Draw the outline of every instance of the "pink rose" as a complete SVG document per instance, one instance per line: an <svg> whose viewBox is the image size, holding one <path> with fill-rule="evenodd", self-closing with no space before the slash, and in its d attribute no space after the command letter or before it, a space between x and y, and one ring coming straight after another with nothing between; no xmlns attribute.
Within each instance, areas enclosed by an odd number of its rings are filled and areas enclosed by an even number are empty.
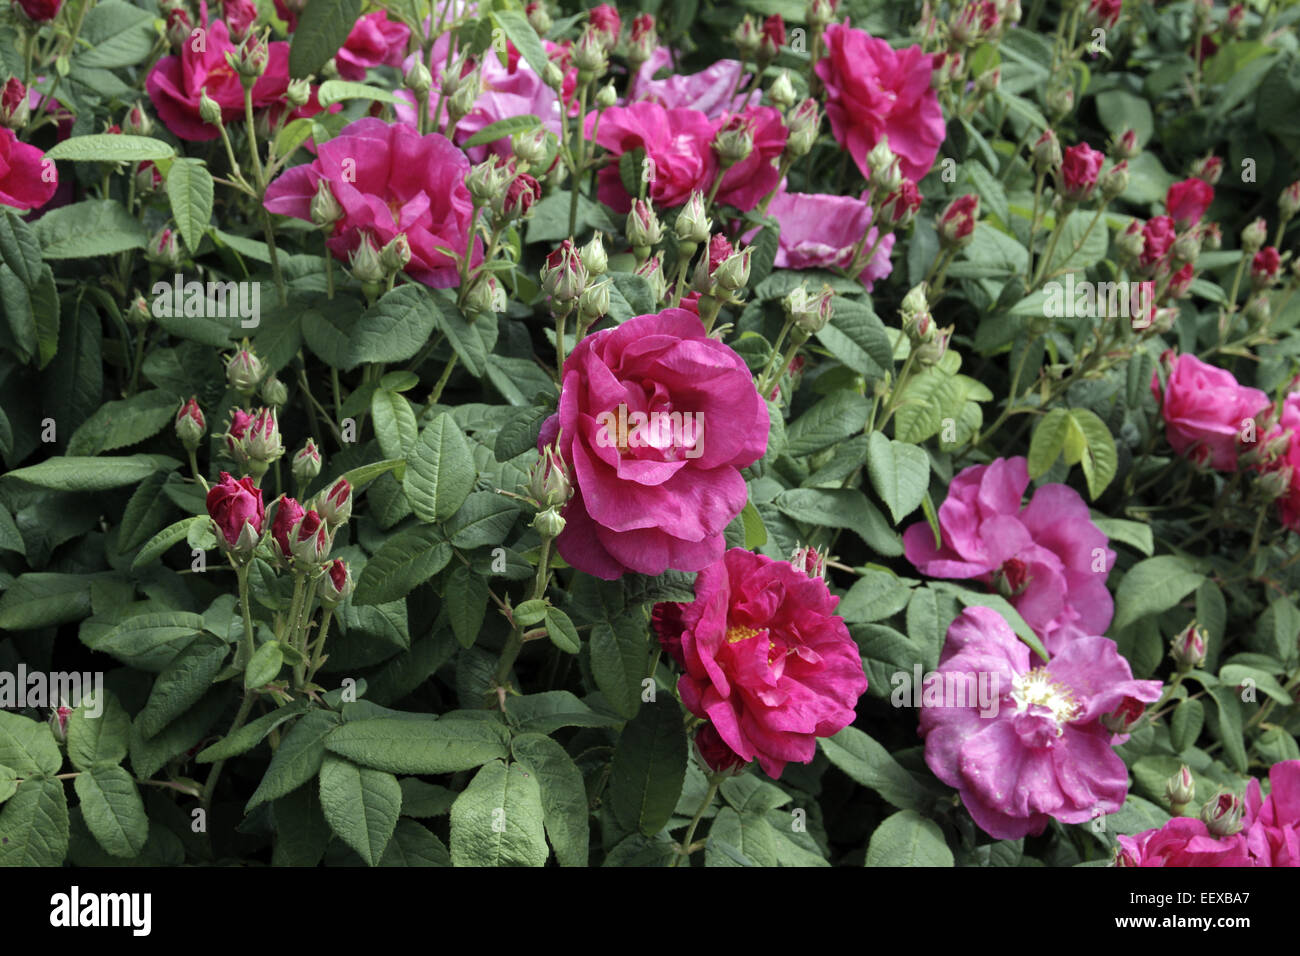
<svg viewBox="0 0 1300 956"><path fill-rule="evenodd" d="M460 281L456 261L437 247L465 250L474 208L464 181L470 166L464 154L439 133L420 135L413 127L402 123L389 124L367 116L345 127L338 136L319 147L316 160L285 171L267 188L265 206L269 211L310 221L310 205L323 179L343 210L343 218L334 223L326 244L337 258L344 260L359 245L364 230L380 248L400 233L405 233L413 254L404 271L416 280L436 288L453 287ZM482 261L481 240L474 239L472 264Z"/></svg>
<svg viewBox="0 0 1300 956"><path fill-rule="evenodd" d="M938 515L942 541L936 549L930 526L924 520L907 528L904 534L905 555L922 573L932 577L980 580L1010 601L1052 654L1058 652L1080 632L1104 634L1113 616L1113 602L1105 583L1116 557L1105 534L1092 522L1088 507L1079 494L1064 484L1046 484L1037 489L1026 507L1020 505L1029 481L1026 459L1017 457L965 468L952 481Z"/></svg>
<svg viewBox="0 0 1300 956"><path fill-rule="evenodd" d="M590 10L588 16L590 25L604 37L607 45L611 46L617 43L621 30L621 17L615 8L608 4L601 4Z"/></svg>
<svg viewBox="0 0 1300 956"><path fill-rule="evenodd" d="M1239 833L1229 837L1219 838L1212 834L1204 821L1195 818L1177 817L1170 820L1161 828L1148 830L1133 836L1119 835L1116 865L1142 867L1237 867L1252 865L1244 836Z"/></svg>
<svg viewBox="0 0 1300 956"><path fill-rule="evenodd" d="M365 79L367 69L382 65L401 66L411 30L405 24L389 20L385 11L379 10L359 18L335 58L339 75L344 80L360 81Z"/></svg>
<svg viewBox="0 0 1300 956"><path fill-rule="evenodd" d="M1256 866L1300 867L1300 760L1290 760L1275 763L1269 771L1270 791L1266 798L1261 798L1261 788L1258 779L1252 779L1246 791L1244 835L1248 850Z"/></svg>
<svg viewBox="0 0 1300 956"><path fill-rule="evenodd" d="M1166 424L1166 437L1176 453L1187 456L1199 465L1226 472L1235 472L1241 436L1249 421L1269 405L1269 398L1260 390L1240 385L1231 373L1207 364L1189 353L1173 358L1170 352L1161 359L1168 369L1168 379L1162 395L1158 372L1152 374L1151 388Z"/></svg>
<svg viewBox="0 0 1300 956"><path fill-rule="evenodd" d="M54 19L57 15L62 5L63 0L17 0L18 4L26 15L33 21L42 22Z"/></svg>
<svg viewBox="0 0 1300 956"><path fill-rule="evenodd" d="M765 107L747 107L741 114L725 114L718 127L739 123L748 127L753 137L753 149L746 158L726 170L716 197L718 202L735 207L743 212L754 209L764 197L776 189L782 178L776 164L785 148L788 132L777 109Z"/></svg>
<svg viewBox="0 0 1300 956"><path fill-rule="evenodd" d="M0 127L0 203L22 210L32 209L42 206L52 198L58 187L57 169L39 148L19 141L14 131L6 127Z"/></svg>
<svg viewBox="0 0 1300 956"><path fill-rule="evenodd" d="M863 251L869 250L878 239L878 230L871 226L871 207L867 201L846 196L781 192L774 197L767 212L777 219L780 226L779 243L775 261L775 267L790 269L843 268L849 265L856 245L865 233L867 238ZM891 233L886 235L858 278L870 291L873 283L888 276L892 270L890 258L896 237Z"/></svg>
<svg viewBox="0 0 1300 956"><path fill-rule="evenodd" d="M209 490L206 497L206 509L228 545L234 547L238 541L245 526L251 526L253 535L261 535L264 518L264 507L260 488L256 488L252 476L247 476L237 481L227 472L221 472L220 481Z"/></svg>
<svg viewBox="0 0 1300 956"><path fill-rule="evenodd" d="M257 4L252 0L222 0L222 16L229 28L232 37L236 40L242 40L249 32L257 18L258 14Z"/></svg>
<svg viewBox="0 0 1300 956"><path fill-rule="evenodd" d="M1087 143L1080 143L1065 150L1061 169L1062 177L1062 193L1066 199L1077 202L1087 198L1095 188L1104 159L1104 154L1091 148Z"/></svg>
<svg viewBox="0 0 1300 956"><path fill-rule="evenodd" d="M194 42L186 42L179 56L173 55L161 58L148 75L146 89L161 119L174 134L183 140L200 141L218 139L218 127L202 122L199 107L202 90L221 107L223 121L228 123L244 115L244 92L239 76L226 60L226 52L233 53L236 48L230 39L227 26L222 20L213 20L207 27L203 49L196 51ZM268 57L267 68L251 90L254 108L262 108L281 101L288 87L289 43L276 41L267 45Z"/></svg>
<svg viewBox="0 0 1300 956"><path fill-rule="evenodd" d="M860 654L842 618L834 613L840 599L830 594L824 579L812 578L784 562L733 547L720 560L704 569L695 581L696 601L679 606L682 625L680 651L683 673L677 686L683 703L694 715L708 719L718 739L709 735L697 741L706 760L717 770L757 758L765 774L778 779L788 761L809 763L816 754L816 738L832 736L854 720L856 703L867 687Z"/></svg>
<svg viewBox="0 0 1300 956"><path fill-rule="evenodd" d="M519 59L512 68L502 64L497 57L491 55L484 58L480 73L483 90L475 101L472 109L456 126L454 140L461 144L485 127L500 120L519 115L535 115L541 119L543 127L559 137L561 123L560 98L524 60ZM466 149L472 163L480 162L490 153L509 158L513 156L510 137L503 137L491 143Z"/></svg>
<svg viewBox="0 0 1300 956"><path fill-rule="evenodd" d="M1202 179L1193 177L1173 184L1168 189L1165 203L1168 216L1172 218L1177 229L1182 230L1198 223L1214 199L1214 188Z"/></svg>
<svg viewBox="0 0 1300 956"><path fill-rule="evenodd" d="M304 517L305 511L301 504L294 499L286 496L282 498L277 508L272 524L271 534L278 547L281 554L286 560L292 557L292 531Z"/></svg>
<svg viewBox="0 0 1300 956"><path fill-rule="evenodd" d="M827 54L814 67L826 88L826 109L835 139L849 151L863 176L870 177L866 155L886 135L890 149L900 158L903 175L919 182L931 168L946 132L943 114L931 82L933 61L918 45L895 51L887 42L842 24L830 23L823 34Z"/></svg>
<svg viewBox="0 0 1300 956"><path fill-rule="evenodd" d="M1122 807L1127 794L1128 770L1113 748L1113 734L1101 724L1101 717L1116 710L1126 698L1152 703L1161 696L1162 682L1134 680L1129 665L1109 638L1080 635L1045 662L1030 653L996 610L977 606L968 608L949 626L935 681L940 688L986 681L995 702L983 709L975 693L920 708L919 729L925 740L925 762L940 780L954 787L978 826L996 839L1014 839L1041 833L1050 819L1079 824Z"/></svg>
<svg viewBox="0 0 1300 956"><path fill-rule="evenodd" d="M761 91L747 88L751 85L745 79L733 98L732 91L737 89L737 79L743 73L740 61L727 59L717 61L701 72L684 75L674 73L663 79L654 79L654 74L672 62L668 47L658 47L634 77L628 97L629 101L645 101L657 103L667 109L682 108L699 110L711 119L717 119L727 110L757 106L761 98Z"/></svg>
<svg viewBox="0 0 1300 956"><path fill-rule="evenodd" d="M610 107L601 114L596 140L614 159L598 172L598 198L617 212L626 214L631 208L631 198L623 187L617 160L625 153L641 147L652 165L644 168L649 180L648 197L661 208L673 208L684 204L693 191L709 192L718 169L718 162L712 146L715 130L713 123L700 111L689 109L668 109L652 103L635 103L626 107ZM597 114L593 112L587 116L587 135L591 136Z"/></svg>
<svg viewBox="0 0 1300 956"><path fill-rule="evenodd" d="M557 540L559 552L573 567L608 580L629 571L656 576L669 568L697 572L720 558L725 548L722 530L745 506L748 491L739 471L761 457L767 446L769 419L744 360L725 344L709 338L698 316L679 308L642 316L584 338L565 361L559 409L542 430L539 448L554 441L558 430L561 454L573 472L576 492L562 514L568 524Z"/></svg>

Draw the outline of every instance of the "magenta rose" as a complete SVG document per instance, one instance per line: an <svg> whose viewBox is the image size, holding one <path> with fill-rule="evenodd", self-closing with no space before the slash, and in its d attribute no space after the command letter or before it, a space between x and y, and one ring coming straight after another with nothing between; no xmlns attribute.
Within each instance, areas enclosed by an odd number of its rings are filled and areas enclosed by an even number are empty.
<svg viewBox="0 0 1300 956"><path fill-rule="evenodd" d="M1240 385L1231 373L1207 364L1189 353L1176 358L1169 351L1161 358L1169 372L1162 394L1158 372L1152 374L1151 388L1166 426L1166 437L1176 453L1186 456L1199 465L1225 472L1235 472L1242 438L1253 427L1248 423L1269 405L1269 398L1260 390Z"/></svg>
<svg viewBox="0 0 1300 956"><path fill-rule="evenodd" d="M0 127L0 203L23 211L42 206L52 198L58 187L57 169L39 148L19 141L14 131L6 127Z"/></svg>
<svg viewBox="0 0 1300 956"><path fill-rule="evenodd" d="M207 511L228 545L234 547L238 541L245 526L250 525L254 535L261 535L264 518L264 507L260 490L249 475L237 481L227 472L221 472L220 481L209 490L206 496Z"/></svg>
<svg viewBox="0 0 1300 956"><path fill-rule="evenodd" d="M1080 143L1065 149L1061 170L1062 192L1065 198L1076 202L1087 198L1095 188L1104 160L1104 154L1091 148L1087 143Z"/></svg>
<svg viewBox="0 0 1300 956"><path fill-rule="evenodd" d="M724 175L716 197L718 202L735 207L743 212L754 209L763 198L777 188L782 178L776 164L785 149L788 133L778 110L764 106L746 108L743 113L723 115L719 128L725 127L728 123L743 125L749 129L753 138L753 149L747 157L729 168Z"/></svg>
<svg viewBox="0 0 1300 956"><path fill-rule="evenodd" d="M521 57L503 65L496 56L486 56L483 61L480 72L482 90L471 110L456 126L454 140L461 145L485 127L503 119L523 115L536 115L547 130L559 136L561 125L561 110L559 97ZM506 136L488 144L465 148L472 162L481 162L490 152L510 159L513 155L510 138Z"/></svg>
<svg viewBox="0 0 1300 956"><path fill-rule="evenodd" d="M148 75L146 89L162 121L180 139L192 141L214 140L220 136L217 127L203 122L198 111L202 91L221 107L223 121L228 123L244 115L244 92L239 76L226 60L226 53L233 53L236 48L230 39L227 26L222 20L213 20L207 26L201 50L195 50L195 42L186 41L179 56L172 55L161 58ZM252 89L253 107L262 108L282 101L289 84L288 64L289 43L276 41L269 43L267 68Z"/></svg>
<svg viewBox="0 0 1300 956"><path fill-rule="evenodd" d="M678 605L681 625L679 660L684 671L677 686L683 703L694 715L708 719L716 734L697 741L706 760L717 770L756 759L768 777L779 778L787 762L809 763L816 754L816 738L832 736L854 720L856 703L868 687L860 655L843 619L834 612L839 599L831 594L822 578L813 578L784 562L733 547L720 560L704 569L695 581L695 602ZM728 749L738 760L727 759Z"/></svg>
<svg viewBox="0 0 1300 956"><path fill-rule="evenodd" d="M1276 762L1269 771L1270 791L1267 797L1262 797L1259 781L1252 778L1246 793L1244 817L1245 823L1244 833L1248 851L1257 866L1300 867L1300 759Z"/></svg>
<svg viewBox="0 0 1300 956"><path fill-rule="evenodd" d="M1201 819L1177 817L1170 820L1161 828L1148 830L1133 836L1118 835L1117 865L1139 867L1230 867L1251 866L1251 861L1244 836L1239 833L1229 837L1217 838Z"/></svg>
<svg viewBox="0 0 1300 956"><path fill-rule="evenodd" d="M282 556L286 559L292 557L292 542L291 533L294 528L303 518L306 512L300 503L294 499L286 496L281 499L272 523L271 534L279 549Z"/></svg>
<svg viewBox="0 0 1300 956"><path fill-rule="evenodd" d="M17 0L18 5L31 20L39 22L49 21L56 17L62 5L63 0Z"/></svg>
<svg viewBox="0 0 1300 956"><path fill-rule="evenodd" d="M814 67L826 88L826 110L835 139L849 151L863 176L870 176L866 155L886 135L890 149L900 158L902 173L918 183L932 167L946 133L943 115L931 83L933 60L918 45L895 51L887 42L845 25L833 23L824 28L825 55Z"/></svg>
<svg viewBox="0 0 1300 956"><path fill-rule="evenodd" d="M360 81L365 79L367 69L383 65L400 66L402 62L410 35L410 29L405 24L389 20L385 11L379 10L362 17L358 20L335 57L339 76L345 80Z"/></svg>
<svg viewBox="0 0 1300 956"><path fill-rule="evenodd" d="M948 494L938 513L942 541L937 548L928 522L920 521L904 531L905 555L922 573L932 577L979 580L1007 599L1054 654L1079 633L1104 634L1113 616L1113 602L1105 582L1116 557L1105 534L1092 522L1087 504L1075 490L1063 484L1045 484L1036 490L1027 506L1020 504L1029 482L1026 458L1018 457L966 468L951 481Z"/></svg>
<svg viewBox="0 0 1300 956"><path fill-rule="evenodd" d="M359 245L363 231L380 247L399 234L406 234L412 256L404 271L416 280L436 288L452 287L460 281L456 261L438 246L460 251L466 249L474 207L464 181L470 165L463 152L437 132L421 136L413 126L365 117L344 128L338 136L319 147L316 160L284 171L266 190L265 206L269 211L310 221L310 206L321 180L325 181L344 214L333 226L326 244L336 257L343 260ZM481 240L474 239L472 264L482 261Z"/></svg>
<svg viewBox="0 0 1300 956"><path fill-rule="evenodd" d="M978 606L965 609L949 628L937 671L936 687L988 688L988 694L963 693L961 698L922 705L919 718L927 765L939 779L956 789L978 827L999 840L1041 834L1050 818L1066 823L1085 823L1099 813L1113 813L1125 803L1129 772L1111 744L1119 742L1100 720L1130 699L1152 703L1161 696L1162 682L1136 680L1113 640L1081 634L1044 663L1016 636L999 612Z"/></svg>
<svg viewBox="0 0 1300 956"><path fill-rule="evenodd" d="M1202 179L1193 177L1173 184L1168 189L1166 199L1166 213L1173 219L1177 229L1185 229L1199 222L1214 199L1214 188Z"/></svg>
<svg viewBox="0 0 1300 956"><path fill-rule="evenodd" d="M699 571L720 558L725 548L723 530L744 508L748 491L739 470L757 460L766 450L770 419L745 362L728 346L708 336L699 317L683 309L666 309L662 313L643 315L583 339L564 362L559 410L543 427L539 448L551 443L559 432L560 452L574 474L575 494L562 514L568 523L556 541L561 555L575 568L611 580L629 571L656 576L668 569Z"/></svg>
<svg viewBox="0 0 1300 956"><path fill-rule="evenodd" d="M626 107L611 107L601 112L596 140L615 159L598 172L598 198L617 212L626 214L631 208L631 198L622 185L617 158L640 147L650 163L643 172L649 177L648 197L661 208L673 208L684 204L693 191L709 192L717 172L718 164L712 145L716 127L702 112L690 109L668 109L652 103L636 103ZM587 135L591 135L598 114L591 112L587 118Z"/></svg>
<svg viewBox="0 0 1300 956"><path fill-rule="evenodd" d="M866 234L865 251L875 246L879 231L871 226L872 216L870 204L864 199L827 194L807 194L780 192L771 200L767 213L776 218L780 226L778 250L775 259L775 267L797 270L843 268L850 264L856 244ZM893 271L890 259L896 236L888 233L858 277L869 291L875 281L886 277Z"/></svg>
<svg viewBox="0 0 1300 956"><path fill-rule="evenodd" d="M1166 258L1176 238L1176 232L1173 220L1170 216L1157 216L1147 221L1143 227L1144 247L1139 259L1140 266L1149 269L1156 267Z"/></svg>

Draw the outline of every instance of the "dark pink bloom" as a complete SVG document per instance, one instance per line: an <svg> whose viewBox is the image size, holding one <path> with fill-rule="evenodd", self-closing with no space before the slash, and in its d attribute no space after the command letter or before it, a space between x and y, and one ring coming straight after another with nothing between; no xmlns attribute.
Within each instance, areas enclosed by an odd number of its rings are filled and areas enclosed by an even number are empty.
<svg viewBox="0 0 1300 956"><path fill-rule="evenodd" d="M181 139L193 141L213 140L219 137L218 127L202 122L199 107L202 90L221 107L223 121L228 123L244 114L244 93L239 76L226 60L225 54L237 49L230 39L227 26L221 19L208 24L201 45L195 40L186 40L179 55L162 57L150 72L146 82L146 89L160 117L169 129ZM252 96L255 109L281 102L289 84L288 64L289 43L276 41L267 44L268 60L266 70L253 87Z"/></svg>
<svg viewBox="0 0 1300 956"><path fill-rule="evenodd" d="M573 473L576 491L563 513L568 524L557 540L559 552L574 568L611 580L628 571L658 575L669 568L696 572L719 560L724 550L723 528L744 508L748 492L739 471L762 456L767 446L769 419L744 360L725 344L708 337L698 316L682 309L666 309L662 313L642 315L584 338L565 361L559 409L542 430L539 448L552 443L559 432L560 452ZM674 412L683 413L677 435L662 427Z"/></svg>
<svg viewBox="0 0 1300 956"><path fill-rule="evenodd" d="M380 248L400 233L405 233L413 254L404 271L416 280L436 288L453 287L459 280L456 261L438 246L458 251L466 249L474 207L464 181L470 166L464 154L439 133L420 135L412 126L365 117L344 128L338 136L319 147L316 160L285 171L267 188L265 206L269 211L310 221L310 207L319 183L324 180L345 214L334 224L326 245L342 261L359 245L364 230ZM474 239L472 263L481 261L481 240Z"/></svg>
<svg viewBox="0 0 1300 956"><path fill-rule="evenodd" d="M1050 819L1076 824L1121 808L1127 794L1128 772L1100 718L1116 710L1127 697L1151 703L1160 697L1162 682L1134 680L1129 665L1109 638L1079 634L1044 663L1019 640L999 612L979 606L966 609L949 628L937 671L939 689L961 681L972 688L978 680L986 681L997 703L983 711L974 694L929 705L923 695L919 731L925 739L925 762L940 780L957 789L965 807L982 830L1001 840L1040 834Z"/></svg>
<svg viewBox="0 0 1300 956"><path fill-rule="evenodd" d="M1065 198L1076 202L1088 197L1095 187L1104 159L1104 154L1091 148L1087 143L1080 143L1065 150L1061 169L1062 191Z"/></svg>
<svg viewBox="0 0 1300 956"><path fill-rule="evenodd" d="M1104 634L1113 616L1113 602L1105 582L1116 558L1104 533L1092 522L1087 504L1075 490L1063 484L1046 484L1036 490L1027 506L1020 504L1029 482L1026 459L1017 457L965 468L950 483L948 495L938 512L942 541L936 549L929 524L922 520L904 531L905 555L922 573L932 577L980 580L1007 598L1053 654L1059 651L1081 630L1087 634Z"/></svg>
<svg viewBox="0 0 1300 956"><path fill-rule="evenodd" d="M401 66L410 34L409 26L389 19L384 10L378 10L360 18L349 34L344 44L335 57L339 76L345 80L360 81L365 79L367 69L382 65Z"/></svg>
<svg viewBox="0 0 1300 956"><path fill-rule="evenodd" d="M1194 276L1194 269L1192 263L1185 263L1171 278L1167 290L1169 295L1174 298L1182 298L1187 294Z"/></svg>
<svg viewBox="0 0 1300 956"><path fill-rule="evenodd" d="M62 5L63 0L15 0L26 15L34 21L41 22L52 20L58 13Z"/></svg>
<svg viewBox="0 0 1300 956"><path fill-rule="evenodd" d="M681 606L681 655L684 672L677 685L684 705L696 716L709 718L722 744L745 763L757 758L767 776L778 778L789 761L808 763L816 754L816 738L832 736L854 720L856 702L868 687L859 652L842 618L834 613L839 599L831 595L824 581L794 569L790 564L734 547L696 578L695 601ZM712 747L703 754L710 763L731 764L722 748Z"/></svg>
<svg viewBox="0 0 1300 956"><path fill-rule="evenodd" d="M1258 251L1252 259L1251 268L1251 278L1259 286L1269 285L1276 281L1280 267L1280 256L1277 249L1272 246L1266 246Z"/></svg>
<svg viewBox="0 0 1300 956"><path fill-rule="evenodd" d="M823 34L827 54L814 67L826 88L826 110L835 139L849 151L863 176L870 176L866 155L886 135L891 150L900 158L903 174L918 183L931 168L946 132L943 114L931 82L933 60L918 45L895 51L887 42L845 25L830 23Z"/></svg>
<svg viewBox="0 0 1300 956"><path fill-rule="evenodd" d="M1140 265L1148 269L1156 266L1163 261L1171 248L1176 237L1174 221L1170 216L1157 216L1147 221L1143 227L1144 247L1139 259Z"/></svg>
<svg viewBox="0 0 1300 956"><path fill-rule="evenodd" d="M282 498L277 508L271 531L272 536L280 550L281 555L286 559L292 557L292 542L291 533L294 527L303 519L305 511L301 504L294 499L287 496Z"/></svg>
<svg viewBox="0 0 1300 956"><path fill-rule="evenodd" d="M1269 405L1269 398L1260 390L1240 385L1231 373L1207 364L1189 353L1174 358L1167 352L1162 360L1168 369L1168 379L1162 394L1158 373L1153 373L1151 387L1166 425L1166 437L1176 453L1187 456L1200 465L1226 472L1235 472L1242 434L1251 427L1248 423Z"/></svg>
<svg viewBox="0 0 1300 956"><path fill-rule="evenodd" d="M780 171L776 164L785 148L788 133L779 111L773 107L747 107L744 112L734 116L724 115L721 125L738 120L748 125L753 135L753 149L747 157L729 168L724 175L716 197L718 202L735 207L743 212L755 208L763 198L777 187L781 180Z"/></svg>
<svg viewBox="0 0 1300 956"><path fill-rule="evenodd" d="M609 4L602 4L590 10L588 17L590 25L602 35L609 46L617 43L621 30L621 19L617 10Z"/></svg>
<svg viewBox="0 0 1300 956"><path fill-rule="evenodd" d="M1165 203L1168 216L1173 219L1177 229L1184 230L1200 221L1214 198L1214 187L1200 178L1193 177L1173 184L1168 189Z"/></svg>
<svg viewBox="0 0 1300 956"><path fill-rule="evenodd" d="M252 476L247 476L237 481L227 472L221 472L220 481L209 490L206 497L207 510L228 545L235 546L246 524L251 525L254 534L261 535L264 518L264 507L260 488L256 487Z"/></svg>
<svg viewBox="0 0 1300 956"><path fill-rule="evenodd" d="M19 210L27 210L42 206L52 198L58 186L57 170L53 161L47 160L42 150L37 147L20 142L12 129L0 126L0 202Z"/></svg>
<svg viewBox="0 0 1300 956"><path fill-rule="evenodd" d="M1151 867L1230 867L1251 866L1245 835L1239 833L1229 837L1219 838L1213 835L1202 819L1177 817L1168 821L1162 828L1148 830L1130 837L1123 835L1118 836L1119 849L1115 864L1122 866Z"/></svg>
<svg viewBox="0 0 1300 956"><path fill-rule="evenodd" d="M1246 793L1245 822L1244 835L1249 853L1257 866L1300 867L1300 760L1290 760L1275 763L1269 771L1270 791L1267 797L1262 797L1259 780L1252 779Z"/></svg>
<svg viewBox="0 0 1300 956"><path fill-rule="evenodd" d="M722 738L714 724L705 723L695 732L694 743L702 760L714 774L726 773L738 771L747 765L748 761L735 752Z"/></svg>
<svg viewBox="0 0 1300 956"><path fill-rule="evenodd" d="M1116 25L1121 14L1123 4L1121 0L1089 0L1088 12L1091 21L1106 29L1111 29Z"/></svg>
<svg viewBox="0 0 1300 956"><path fill-rule="evenodd" d="M645 151L647 162L642 171L648 182L648 197L663 209L683 205L693 191L709 192L719 165L712 146L716 127L702 112L690 109L666 109L656 104L643 102L624 107L610 107L601 114L596 140L615 160L601 169L598 175L598 198L618 213L628 213L632 200L622 185L617 158L639 147ZM591 135L597 115L593 112L587 116L587 134Z"/></svg>

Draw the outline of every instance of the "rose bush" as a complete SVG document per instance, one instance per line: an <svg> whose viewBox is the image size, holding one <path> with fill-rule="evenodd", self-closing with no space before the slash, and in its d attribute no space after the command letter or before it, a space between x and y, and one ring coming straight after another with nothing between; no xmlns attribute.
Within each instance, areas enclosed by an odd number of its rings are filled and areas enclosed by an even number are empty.
<svg viewBox="0 0 1300 956"><path fill-rule="evenodd" d="M41 866L877 866L1294 866L1300 863L1300 269L1300 146L1294 4L817 1L756 4L400 3L17 0L0 39L0 865ZM63 695L6 696L18 672L102 677Z"/></svg>

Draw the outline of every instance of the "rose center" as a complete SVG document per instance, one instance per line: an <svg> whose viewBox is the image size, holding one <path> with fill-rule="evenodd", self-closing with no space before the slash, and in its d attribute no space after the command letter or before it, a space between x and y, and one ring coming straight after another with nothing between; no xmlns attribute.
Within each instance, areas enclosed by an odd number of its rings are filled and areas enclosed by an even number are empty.
<svg viewBox="0 0 1300 956"><path fill-rule="evenodd" d="M1049 718L1054 726L1054 735L1059 737L1063 732L1064 725L1077 718L1083 707L1075 698L1070 688L1054 680L1046 668L1036 668L1014 678L1011 696L1016 706L1016 714L1032 713Z"/></svg>

